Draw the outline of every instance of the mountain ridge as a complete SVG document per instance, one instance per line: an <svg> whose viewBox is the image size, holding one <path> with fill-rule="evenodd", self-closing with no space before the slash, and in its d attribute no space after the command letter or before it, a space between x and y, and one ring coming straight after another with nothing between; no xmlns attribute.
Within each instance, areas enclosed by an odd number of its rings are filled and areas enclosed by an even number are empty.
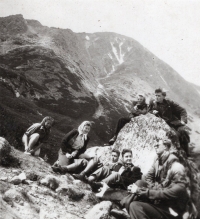
<svg viewBox="0 0 200 219"><path fill-rule="evenodd" d="M0 34L0 69L1 99L2 107L6 109L8 114L13 115L13 108L16 107L16 114L21 118L17 122L16 126L27 126L36 120L40 120L42 116L49 114L58 121L54 130L57 134L52 137L51 141L55 148L50 156L53 160L58 149L60 139L66 132L75 127L84 120L91 120L95 122L91 133L93 137L91 142L91 146L105 143L112 135L117 119L122 116L126 116L133 100L139 92L145 93L147 100L153 97L153 92L158 86L166 88L168 91L167 96L179 103L187 109L194 132L200 127L196 124L199 118L200 100L200 94L197 88L186 81L173 69L132 38L110 32L96 33L75 33L69 29L63 29L43 26L39 21L27 19L24 19L22 15L13 15L4 18L0 18L0 29L4 29ZM4 117L4 124L15 136L24 134L21 132L16 134L8 125ZM23 108L27 110L27 116L26 121L22 121L25 117L20 110ZM199 135L195 133L195 141L200 139ZM22 148L18 139L17 147ZM0 130L0 134L5 133Z"/></svg>

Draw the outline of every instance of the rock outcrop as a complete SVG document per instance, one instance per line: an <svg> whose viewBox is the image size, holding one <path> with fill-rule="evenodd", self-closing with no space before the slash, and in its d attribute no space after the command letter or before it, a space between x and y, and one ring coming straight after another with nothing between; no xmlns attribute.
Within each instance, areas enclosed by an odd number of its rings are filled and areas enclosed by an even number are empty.
<svg viewBox="0 0 200 219"><path fill-rule="evenodd" d="M112 202L108 201L104 201L96 205L88 212L84 218L87 219L93 219L91 218L100 219L110 219L111 217L109 215L112 204Z"/></svg>
<svg viewBox="0 0 200 219"><path fill-rule="evenodd" d="M133 163L141 168L143 174L146 174L149 169L150 168L156 154L153 146L161 139L165 138L167 132L170 131L170 128L163 119L156 117L151 114L144 115L137 117L133 118L131 122L125 125L123 129L120 132L118 136L116 141L112 147L109 146L105 147L99 147L97 153L103 163L110 160L111 152L113 148L119 149L121 152L125 148L131 149L133 153ZM87 154L94 155L96 147L87 150ZM173 145L171 150L175 150L177 146Z"/></svg>
<svg viewBox="0 0 200 219"><path fill-rule="evenodd" d="M113 148L119 149L121 151L125 148L131 149L133 153L133 163L141 168L144 175L148 172L153 162L156 155L155 152L154 145L167 136L172 140L172 146L170 150L171 152L176 154L180 161L185 167L188 178L190 182L190 188L189 186L192 201L196 206L199 210L198 198L200 194L200 188L199 171L197 167L193 161L185 156L185 152L181 150L176 133L168 126L164 120L155 116L150 114L139 116L134 118L130 123L126 124L119 134L116 141L112 147L109 146L105 147L97 147L91 148L86 151L90 156L94 156L96 150L99 157L100 155L100 159L103 163L110 160L111 152ZM115 196L113 193L113 197L116 198ZM104 198L107 199L107 197Z"/></svg>
<svg viewBox="0 0 200 219"><path fill-rule="evenodd" d="M13 157L14 153L14 152L13 148L5 138L0 137L0 165L7 166L17 166L19 165L19 161L14 155Z"/></svg>

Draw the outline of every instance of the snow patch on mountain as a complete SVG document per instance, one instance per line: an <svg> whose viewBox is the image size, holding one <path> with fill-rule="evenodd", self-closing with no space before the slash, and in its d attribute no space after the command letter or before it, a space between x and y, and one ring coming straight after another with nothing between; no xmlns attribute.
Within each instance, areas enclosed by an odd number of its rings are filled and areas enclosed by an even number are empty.
<svg viewBox="0 0 200 219"><path fill-rule="evenodd" d="M168 84L159 71L158 72L158 73L165 84L168 86Z"/></svg>
<svg viewBox="0 0 200 219"><path fill-rule="evenodd" d="M104 108L101 103L99 96L103 96L103 92L104 88L102 84L99 83L97 87L96 92L95 91L94 95L97 100L98 104L98 106L93 116L93 118L97 118L96 119L100 117L101 116L105 116Z"/></svg>
<svg viewBox="0 0 200 219"><path fill-rule="evenodd" d="M120 59L120 63L121 65L124 61L124 54L122 54L122 49L121 48L123 44L123 43L122 41L119 45L120 53L119 57Z"/></svg>
<svg viewBox="0 0 200 219"><path fill-rule="evenodd" d="M127 48L128 52L133 48L131 47L129 47Z"/></svg>
<svg viewBox="0 0 200 219"><path fill-rule="evenodd" d="M116 58L120 65L121 64L125 61L123 59L124 55L122 55L121 51L121 47L123 43L122 41L119 45L119 48L120 52L118 55L118 52L115 46L114 47L114 43L111 42L112 51L114 54Z"/></svg>
<svg viewBox="0 0 200 219"><path fill-rule="evenodd" d="M111 59L113 59L111 54L109 52L108 55L110 58Z"/></svg>
<svg viewBox="0 0 200 219"><path fill-rule="evenodd" d="M86 40L90 40L90 37L88 36L85 37Z"/></svg>

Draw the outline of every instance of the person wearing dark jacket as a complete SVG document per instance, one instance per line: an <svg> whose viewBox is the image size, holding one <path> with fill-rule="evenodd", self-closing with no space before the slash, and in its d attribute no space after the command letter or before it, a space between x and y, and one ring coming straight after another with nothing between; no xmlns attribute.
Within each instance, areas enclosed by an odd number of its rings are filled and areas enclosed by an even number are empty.
<svg viewBox="0 0 200 219"><path fill-rule="evenodd" d="M105 192L109 187L113 187L120 186L121 188L126 190L129 185L135 182L140 179L141 179L142 174L140 168L132 164L132 151L129 149L123 149L122 154L122 161L117 164L119 165L116 165L107 177L100 182L101 186L103 186L100 193L96 194L97 197L102 197ZM103 173L99 173L99 175L101 174Z"/></svg>
<svg viewBox="0 0 200 219"><path fill-rule="evenodd" d="M112 145L113 145L117 138L118 134L120 131L125 125L126 124L130 122L132 118L142 115L146 114L147 112L147 107L146 100L143 94L138 94L137 100L133 102L131 109L131 111L129 115L129 117L123 117L118 120L117 124L113 138L109 140L109 144Z"/></svg>
<svg viewBox="0 0 200 219"><path fill-rule="evenodd" d="M144 180L137 180L135 184L139 187L144 187L154 189L159 189L164 187L168 182L169 181L167 175L168 173L171 169L172 165L176 162L178 162L178 158L174 155L169 152L171 146L171 142L172 141L167 138L163 138L165 139L159 141L158 144L154 145L155 150L157 155L150 169L144 178ZM122 208L126 207L126 209L127 209L132 201L141 200L137 195L131 193L126 196L122 199L120 203ZM118 212L115 208L115 214L124 214L124 211L119 210Z"/></svg>
<svg viewBox="0 0 200 219"><path fill-rule="evenodd" d="M171 146L171 142L172 141L167 138L163 138L165 139L159 141L158 144L154 145L155 150L157 155L150 169L147 174L143 177L142 184L143 188L145 182L145 187L153 189L157 189L162 188L168 183L168 178L167 176L170 171L173 164L179 162L179 160L175 155L170 153L169 151ZM122 203L121 201L122 206L126 205L127 201L130 205L130 200L134 199L135 201L135 195L131 194L123 198ZM139 182L137 180L136 184L139 183L138 186L140 186L141 181L139 179Z"/></svg>
<svg viewBox="0 0 200 219"><path fill-rule="evenodd" d="M22 138L22 141L25 147L25 151L24 153L29 155L38 156L40 155L40 148L42 147L43 143L46 143L49 137L51 130L51 128L54 122L54 119L50 117L45 117L42 121L41 123L35 123L27 129Z"/></svg>
<svg viewBox="0 0 200 219"><path fill-rule="evenodd" d="M134 184L129 187L131 193L135 194L142 201L133 201L128 205L125 206L130 215L131 219L171 219L179 219L183 218L184 213L187 211L187 207L189 199L189 195L187 189L188 183L186 179L186 175L184 171L184 167L180 168L181 164L177 163L178 165L174 165L168 175L168 185L162 188L158 189L151 189L143 187L140 187Z"/></svg>
<svg viewBox="0 0 200 219"><path fill-rule="evenodd" d="M91 123L88 121L84 121L78 128L78 130L74 129L65 135L62 141L60 150L59 151L58 156L59 154L58 161L56 164L52 166L53 171L56 172L62 173L71 172L73 173L81 171L87 164L87 160L88 160L92 159L84 153L86 150L87 145L89 141L88 133L89 133L91 127Z"/></svg>
<svg viewBox="0 0 200 219"><path fill-rule="evenodd" d="M185 126L187 123L187 113L185 109L176 103L171 100L167 99L165 99L166 97L166 91L165 93L161 88L155 90L155 100L151 100L149 104L148 111L156 116L161 118L165 120L165 121L168 125L176 130L179 138L180 144L182 148L186 153L188 156L189 154L188 143L190 142L190 138Z"/></svg>

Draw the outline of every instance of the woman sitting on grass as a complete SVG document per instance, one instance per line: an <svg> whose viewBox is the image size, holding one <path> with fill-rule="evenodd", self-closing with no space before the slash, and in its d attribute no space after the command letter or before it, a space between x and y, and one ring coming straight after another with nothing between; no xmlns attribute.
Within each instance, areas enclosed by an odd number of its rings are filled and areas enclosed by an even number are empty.
<svg viewBox="0 0 200 219"><path fill-rule="evenodd" d="M44 143L48 140L52 125L53 125L54 121L54 119L50 117L45 117L42 121L41 123L36 123L29 127L25 133L22 138L22 141L25 147L25 151L24 153L29 155L38 156L40 155L40 149Z"/></svg>

